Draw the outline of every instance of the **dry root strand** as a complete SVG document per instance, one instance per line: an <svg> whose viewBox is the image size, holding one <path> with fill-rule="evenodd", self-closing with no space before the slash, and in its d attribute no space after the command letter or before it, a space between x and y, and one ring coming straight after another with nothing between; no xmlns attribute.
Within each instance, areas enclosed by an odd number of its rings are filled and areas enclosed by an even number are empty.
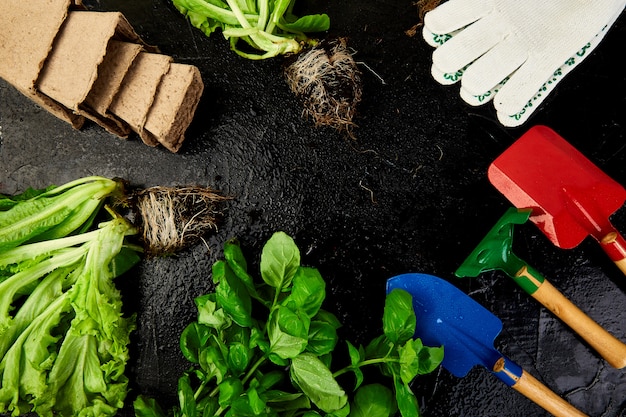
<svg viewBox="0 0 626 417"><path fill-rule="evenodd" d="M134 196L135 208L139 215L146 253L151 256L159 256L175 253L200 241L206 233L217 230L217 223L222 214L217 205L230 198L220 195L217 191L207 188L193 186L187 187L172 187L156 186L137 191Z"/></svg>

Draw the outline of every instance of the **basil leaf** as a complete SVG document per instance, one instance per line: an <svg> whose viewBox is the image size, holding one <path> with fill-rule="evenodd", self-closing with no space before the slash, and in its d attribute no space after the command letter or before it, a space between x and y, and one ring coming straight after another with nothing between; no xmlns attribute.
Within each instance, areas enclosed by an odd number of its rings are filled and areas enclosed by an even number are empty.
<svg viewBox="0 0 626 417"><path fill-rule="evenodd" d="M381 335L373 339L372 339L365 349L365 357L368 359L385 357L393 345L385 335Z"/></svg>
<svg viewBox="0 0 626 417"><path fill-rule="evenodd" d="M347 341L346 342L348 349L351 365L351 369L355 375L355 391L362 384L364 377L363 373L359 367L360 362L364 360L364 356L365 352L361 346L358 350L351 342Z"/></svg>
<svg viewBox="0 0 626 417"><path fill-rule="evenodd" d="M247 271L247 262L240 247L239 243L235 238L224 244L224 256L227 263L235 274L244 284L250 294L255 298L257 298L256 291L253 279Z"/></svg>
<svg viewBox="0 0 626 417"><path fill-rule="evenodd" d="M189 376L186 374L179 378L178 385L178 395L182 416L189 417L196 417L196 403L193 391L191 387Z"/></svg>
<svg viewBox="0 0 626 417"><path fill-rule="evenodd" d="M250 338L249 343L249 347L252 349L258 347L262 352L266 353L270 350L269 341L265 337L265 333L263 332L255 326L251 330Z"/></svg>
<svg viewBox="0 0 626 417"><path fill-rule="evenodd" d="M354 366L358 365L364 358L362 356L362 352L361 350L356 348L353 344L348 341L346 341L346 342L348 349L351 365Z"/></svg>
<svg viewBox="0 0 626 417"><path fill-rule="evenodd" d="M398 349L400 360L400 376L405 384L409 384L417 375L430 373L440 364L443 359L444 350L443 347L425 347L420 339L406 341L406 344Z"/></svg>
<svg viewBox="0 0 626 417"><path fill-rule="evenodd" d="M245 393L237 398L230 404L231 410L225 415L229 417L244 417L267 416L273 415L266 412L266 406L265 402L258 394L255 388L252 387Z"/></svg>
<svg viewBox="0 0 626 417"><path fill-rule="evenodd" d="M413 393L409 387L401 381L399 377L394 377L394 384L397 404L401 414L404 417L420 417L419 408L417 401Z"/></svg>
<svg viewBox="0 0 626 417"><path fill-rule="evenodd" d="M284 302L285 305L289 305L292 309L300 309L306 312L309 317L314 317L318 312L326 296L325 289L325 283L318 270L313 268L300 267L297 270L293 279L291 293Z"/></svg>
<svg viewBox="0 0 626 417"><path fill-rule="evenodd" d="M244 327L250 327L252 323L251 312L251 299L243 283L233 272L226 262L219 261L214 264L213 268L214 280L217 275L219 280L215 292L217 302L232 319L237 324Z"/></svg>
<svg viewBox="0 0 626 417"><path fill-rule="evenodd" d="M265 390L268 390L283 380L284 376L283 372L275 370L262 375L259 381L259 385Z"/></svg>
<svg viewBox="0 0 626 417"><path fill-rule="evenodd" d="M238 342L246 346L250 347L250 339L252 332L252 328L242 327L236 324L233 324L222 332L222 339L229 342L229 343Z"/></svg>
<svg viewBox="0 0 626 417"><path fill-rule="evenodd" d="M341 409L347 404L347 396L345 392L333 377L331 372L315 355L308 353L302 353L292 359L290 373L292 379L303 392L318 407L325 412L328 413Z"/></svg>
<svg viewBox="0 0 626 417"><path fill-rule="evenodd" d="M200 323L215 329L219 331L232 325L232 321L225 313L223 309L217 307L216 298L216 293L211 293L195 298L194 302L195 302L198 312L198 323Z"/></svg>
<svg viewBox="0 0 626 417"><path fill-rule="evenodd" d="M248 402L246 397L239 397L230 405L230 409L228 413L226 413L225 417L256 417Z"/></svg>
<svg viewBox="0 0 626 417"><path fill-rule="evenodd" d="M347 403L342 408L334 411L326 415L326 417L347 417L350 413L350 405L351 404Z"/></svg>
<svg viewBox="0 0 626 417"><path fill-rule="evenodd" d="M192 322L182 331L180 338L180 349L186 359L193 363L199 363L199 352L206 346L211 335L210 329L202 324L196 322Z"/></svg>
<svg viewBox="0 0 626 417"><path fill-rule="evenodd" d="M306 396L301 393L291 393L278 390L271 390L263 393L263 396L267 404L274 410L278 412L291 410L306 409L310 408L311 406L310 402Z"/></svg>
<svg viewBox="0 0 626 417"><path fill-rule="evenodd" d="M252 353L249 348L245 345L239 342L234 342L236 343L231 343L228 347L227 363L229 368L233 374L238 375L242 374L247 368L252 358Z"/></svg>
<svg viewBox="0 0 626 417"><path fill-rule="evenodd" d="M270 352L284 359L292 358L304 351L308 341L308 336L309 324L304 322L302 318L307 319L306 316L299 315L288 308L284 306L279 306L272 311L268 325L268 333L270 344Z"/></svg>
<svg viewBox="0 0 626 417"><path fill-rule="evenodd" d="M201 368L206 374L205 378L207 382L215 376L217 384L221 383L228 372L228 368L226 360L224 359L224 355L219 347L213 346L208 346L199 353L199 364Z"/></svg>
<svg viewBox="0 0 626 417"><path fill-rule="evenodd" d="M256 415L261 415L265 411L266 405L265 401L260 397L257 391L253 386L247 392L247 397L250 407L255 414Z"/></svg>
<svg viewBox="0 0 626 417"><path fill-rule="evenodd" d="M139 395L133 403L134 412L136 417L166 417L165 413L155 399Z"/></svg>
<svg viewBox="0 0 626 417"><path fill-rule="evenodd" d="M283 232L277 232L267 241L262 250L260 266L262 279L270 286L281 292L290 286L294 276L300 264L300 252L292 238Z"/></svg>
<svg viewBox="0 0 626 417"><path fill-rule="evenodd" d="M201 414L203 417L212 416L218 411L219 407L218 398L209 396L204 396L201 400L197 402L197 410L201 410Z"/></svg>
<svg viewBox="0 0 626 417"><path fill-rule="evenodd" d="M366 360L389 357L393 358L397 358L397 349L394 344L385 335L381 335L372 340L365 348L365 356ZM386 361L381 363L379 369L382 375L388 377L392 377L394 373L394 365L399 365L394 361ZM398 372L399 372L399 366L395 366Z"/></svg>
<svg viewBox="0 0 626 417"><path fill-rule="evenodd" d="M350 417L388 417L393 415L397 410L392 391L386 387L380 384L369 384L362 387L357 391L353 402L351 406L351 410Z"/></svg>
<svg viewBox="0 0 626 417"><path fill-rule="evenodd" d="M221 408L225 408L229 406L233 401L243 393L243 385L240 379L231 377L223 380L218 386L219 390L219 398L218 402Z"/></svg>
<svg viewBox="0 0 626 417"><path fill-rule="evenodd" d="M386 296L383 317L383 332L388 339L394 343L401 344L412 338L415 332L416 322L416 318L412 304L412 296L406 291L399 289L394 289Z"/></svg>
<svg viewBox="0 0 626 417"><path fill-rule="evenodd" d="M338 329L342 326L340 322L334 314L329 312L322 309L320 309L314 318L314 320L318 321L322 321L332 326L333 328Z"/></svg>
<svg viewBox="0 0 626 417"><path fill-rule="evenodd" d="M321 321L312 321L310 327L308 337L308 342L306 350L319 356L324 355L333 351L338 341L338 337L336 329L329 323Z"/></svg>
<svg viewBox="0 0 626 417"><path fill-rule="evenodd" d="M409 340L402 346L398 348L398 350L400 361L400 377L405 384L409 384L415 377L418 374L420 363L417 351L422 348L421 340L414 344L412 340Z"/></svg>
<svg viewBox="0 0 626 417"><path fill-rule="evenodd" d="M434 347L422 346L418 353L420 364L418 374L422 375L427 374L432 372L440 365L443 360L444 356L444 346ZM421 343L422 340L418 339Z"/></svg>

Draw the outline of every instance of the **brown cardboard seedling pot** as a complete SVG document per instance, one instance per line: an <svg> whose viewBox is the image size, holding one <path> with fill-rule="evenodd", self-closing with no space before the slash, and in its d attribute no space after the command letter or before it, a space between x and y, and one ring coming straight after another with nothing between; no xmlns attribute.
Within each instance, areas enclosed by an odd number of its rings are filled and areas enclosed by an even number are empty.
<svg viewBox="0 0 626 417"><path fill-rule="evenodd" d="M11 0L1 0L0 5L0 26L2 30L2 36L0 44L0 77L7 81L24 94L28 96L41 106L76 127L80 127L84 119L36 90L36 84L45 61L53 46L54 41L69 12L70 6L76 6L75 2L68 0L40 0L15 2Z"/></svg>
<svg viewBox="0 0 626 417"><path fill-rule="evenodd" d="M84 102L82 107L87 109L88 114L94 115L94 120L113 133L122 137L126 137L130 134L131 130L127 123L119 119L108 110L115 96L121 88L125 76L138 54L143 50L142 46L133 43L114 40L111 40L107 49L107 52L98 70L98 76L94 82L91 89Z"/></svg>
<svg viewBox="0 0 626 417"><path fill-rule="evenodd" d="M116 124L108 122L102 115L90 111L89 107L84 104L92 89L99 75L100 66L110 52L117 52L114 46L109 51L109 46L113 38L126 40L137 43L141 43L140 39L133 31L129 24L121 13L111 12L71 11L57 36L52 49L41 71L36 87L42 93L78 114L89 118L116 132ZM128 67L133 60L120 63L121 68ZM127 135L123 130L120 134Z"/></svg>
<svg viewBox="0 0 626 417"><path fill-rule="evenodd" d="M163 78L157 90L153 104L147 116L145 125L141 135L146 143L160 143L173 152L177 152L182 144L187 126L191 123L203 92L204 86L198 68L191 65L173 63Z"/></svg>
<svg viewBox="0 0 626 417"><path fill-rule="evenodd" d="M143 131L148 114L153 103L156 92L162 79L169 70L170 64L173 61L171 57L159 54L144 52L140 52L134 61L123 80L123 86L114 98L109 108L110 112L128 123L135 132L139 133ZM141 136L145 143L155 147L159 142L150 140L146 141L146 136Z"/></svg>

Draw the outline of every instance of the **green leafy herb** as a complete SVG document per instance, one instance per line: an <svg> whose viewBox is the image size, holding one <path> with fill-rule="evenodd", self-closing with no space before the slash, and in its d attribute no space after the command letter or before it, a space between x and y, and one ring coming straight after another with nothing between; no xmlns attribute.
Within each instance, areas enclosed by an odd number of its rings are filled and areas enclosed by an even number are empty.
<svg viewBox="0 0 626 417"><path fill-rule="evenodd" d="M126 243L126 237L138 233L133 226L113 211L109 211L112 218L99 224L95 230L87 231L106 199L118 190L119 183L100 177L88 177L60 186L37 191L32 190L15 197L0 197L3 209L0 213L0 411L19 415L33 410L41 416L115 415L126 397L128 380L124 373L128 357L129 334L134 327L134 317L123 317L121 295L112 281L139 261L138 247Z"/></svg>
<svg viewBox="0 0 626 417"><path fill-rule="evenodd" d="M230 41L231 49L241 56L251 59L264 59L284 54L301 52L303 44L315 42L307 37L306 33L327 31L330 24L329 17L325 14L308 15L298 18L292 12L296 0L172 0L175 7L188 18L191 24L201 30L208 36L220 28L223 36ZM239 40L249 46L254 52L245 51L239 45Z"/></svg>
<svg viewBox="0 0 626 417"><path fill-rule="evenodd" d="M390 417L398 412L405 417L419 416L418 403L409 386L416 376L432 372L443 359L443 347L424 347L420 339L413 339L415 322L410 293L395 289L386 298L382 322L383 334L364 346L345 342L350 363L335 371L333 357L339 341L337 330L341 325L335 316L321 307L325 298L325 283L318 270L300 265L300 253L292 238L282 232L276 232L264 246L260 261L260 280L253 280L239 245L235 240L225 243L224 259L215 263L213 269L214 292L197 297L198 320L189 324L180 337L181 351L193 366L180 377L178 388L179 405L165 413L154 399L140 396L133 402L137 417L190 416L277 416ZM378 368L390 381L388 387L376 382L365 384L364 367ZM354 376L354 386L347 389L340 384L338 377L345 374Z"/></svg>

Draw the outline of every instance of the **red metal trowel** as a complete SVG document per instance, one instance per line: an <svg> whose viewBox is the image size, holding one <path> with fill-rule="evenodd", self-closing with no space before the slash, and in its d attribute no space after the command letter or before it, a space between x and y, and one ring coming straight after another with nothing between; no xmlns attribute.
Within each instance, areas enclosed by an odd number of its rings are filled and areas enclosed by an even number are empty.
<svg viewBox="0 0 626 417"><path fill-rule="evenodd" d="M523 135L491 164L488 170L488 177L491 183L509 200L518 208L532 208L531 219L554 245L567 250L578 245L589 235L593 236L621 271L626 275L626 241L612 225L609 219L611 215L623 205L626 200L626 191L624 187L608 176L553 130L545 126L534 126Z"/></svg>

